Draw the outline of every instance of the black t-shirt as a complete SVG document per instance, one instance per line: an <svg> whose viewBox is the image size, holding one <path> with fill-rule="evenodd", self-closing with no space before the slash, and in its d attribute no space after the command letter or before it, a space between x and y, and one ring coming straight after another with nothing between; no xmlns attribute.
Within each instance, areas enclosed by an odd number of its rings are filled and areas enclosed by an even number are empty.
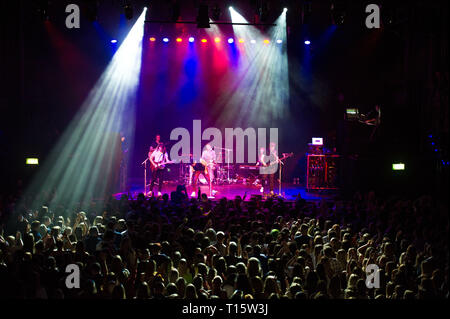
<svg viewBox="0 0 450 319"><path fill-rule="evenodd" d="M205 170L205 166L201 163L197 163L193 165L194 170L197 171L203 171Z"/></svg>
<svg viewBox="0 0 450 319"><path fill-rule="evenodd" d="M154 141L151 143L151 147L154 151L158 146L158 145L163 143L161 140L158 144L156 141Z"/></svg>

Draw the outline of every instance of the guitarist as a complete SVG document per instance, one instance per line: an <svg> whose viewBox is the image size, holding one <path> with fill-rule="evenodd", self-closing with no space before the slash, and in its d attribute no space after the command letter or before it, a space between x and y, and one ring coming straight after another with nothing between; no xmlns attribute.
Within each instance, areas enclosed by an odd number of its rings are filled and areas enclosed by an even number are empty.
<svg viewBox="0 0 450 319"><path fill-rule="evenodd" d="M192 166L193 170L193 176L191 185L195 187L197 186L200 175L204 176L208 184L210 192L210 198L217 192L212 189L212 183L214 176L214 171L216 159L216 155L210 144L207 144L203 152L199 162L194 161ZM194 193L190 196L195 196L195 191Z"/></svg>
<svg viewBox="0 0 450 319"><path fill-rule="evenodd" d="M154 185L157 179L158 181L158 196L161 196L161 192L165 170L165 164L170 163L167 152L163 143L159 143L155 150L149 155L149 159L151 163L152 176L150 188L150 194L152 194Z"/></svg>
<svg viewBox="0 0 450 319"><path fill-rule="evenodd" d="M212 183L214 179L214 172L216 161L216 154L210 144L206 144L204 151L202 153L202 159L205 163L206 161L207 174L209 175L209 179Z"/></svg>
<svg viewBox="0 0 450 319"><path fill-rule="evenodd" d="M263 184L268 179L269 181L270 195L274 195L274 191L275 177L276 171L272 172L273 167L271 166L279 162L279 158L277 154L276 143L272 142L271 141L269 151L270 151L269 155L265 155L265 149L261 147L258 160L258 165L263 166L261 177ZM260 192L263 193L264 191L264 185L261 186Z"/></svg>

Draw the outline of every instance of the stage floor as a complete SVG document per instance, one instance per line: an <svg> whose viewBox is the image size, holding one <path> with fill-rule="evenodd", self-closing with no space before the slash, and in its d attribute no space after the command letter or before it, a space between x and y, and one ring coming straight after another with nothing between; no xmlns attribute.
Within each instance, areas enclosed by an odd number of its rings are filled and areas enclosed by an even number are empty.
<svg viewBox="0 0 450 319"><path fill-rule="evenodd" d="M235 184L225 184L223 185L213 185L213 189L218 192L214 196L215 199L220 199L224 197L228 199L233 199L237 196L243 197L247 192L246 200L250 199L252 195L262 195L260 188L253 185ZM282 197L290 201L294 200L300 192L302 198L309 201L319 201L322 199L332 199L336 194L336 192L307 192L305 188L300 185L284 184L281 190ZM133 198L136 198L138 194L144 192L144 186L133 182L130 191ZM169 194L176 189L177 184L173 183L168 183L163 185L162 194ZM209 188L205 185L200 185L201 192L209 195ZM189 186L187 188L189 195L195 190ZM277 186L274 191L275 195L279 195L279 190ZM114 194L115 198L119 198L123 193ZM154 191L157 191L157 187L154 187ZM265 190L266 195L269 190Z"/></svg>

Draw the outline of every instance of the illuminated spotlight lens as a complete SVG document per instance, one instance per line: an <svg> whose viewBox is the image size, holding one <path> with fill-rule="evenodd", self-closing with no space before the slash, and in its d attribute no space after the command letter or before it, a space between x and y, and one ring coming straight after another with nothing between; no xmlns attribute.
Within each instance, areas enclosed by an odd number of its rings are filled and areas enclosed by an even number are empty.
<svg viewBox="0 0 450 319"><path fill-rule="evenodd" d="M208 41L205 39L201 39L201 40L202 43L206 43Z"/></svg>
<svg viewBox="0 0 450 319"><path fill-rule="evenodd" d="M263 44L268 44L271 42L267 39L266 38L263 42L265 43Z"/></svg>
<svg viewBox="0 0 450 319"><path fill-rule="evenodd" d="M237 41L240 43L244 43L244 38L243 40L242 38Z"/></svg>
<svg viewBox="0 0 450 319"><path fill-rule="evenodd" d="M194 42L195 38L194 40L194 37L190 37L189 40L189 42L192 42L190 43Z"/></svg>
<svg viewBox="0 0 450 319"><path fill-rule="evenodd" d="M217 37L213 40L217 43L221 42L220 41L220 38Z"/></svg>
<svg viewBox="0 0 450 319"><path fill-rule="evenodd" d="M177 38L176 41L177 42L182 42L182 39L181 38Z"/></svg>
<svg viewBox="0 0 450 319"><path fill-rule="evenodd" d="M256 40L251 40L250 42L253 44L257 43L256 42Z"/></svg>
<svg viewBox="0 0 450 319"><path fill-rule="evenodd" d="M312 43L308 40L306 40L304 41L305 45L309 45Z"/></svg>
<svg viewBox="0 0 450 319"><path fill-rule="evenodd" d="M111 43L115 44L116 42L117 44L117 40L113 39L112 41L111 39Z"/></svg>
<svg viewBox="0 0 450 319"><path fill-rule="evenodd" d="M165 43L169 42L169 40L166 36L164 39L163 37L163 42L167 42Z"/></svg>
<svg viewBox="0 0 450 319"><path fill-rule="evenodd" d="M277 41L278 44L281 44L282 42L281 38L280 40L279 38Z"/></svg>
<svg viewBox="0 0 450 319"><path fill-rule="evenodd" d="M152 42L155 42L156 40L156 38L155 37L151 37L148 39Z"/></svg>
<svg viewBox="0 0 450 319"><path fill-rule="evenodd" d="M234 42L234 39L233 38L229 38L228 40L228 44L229 42L230 44Z"/></svg>

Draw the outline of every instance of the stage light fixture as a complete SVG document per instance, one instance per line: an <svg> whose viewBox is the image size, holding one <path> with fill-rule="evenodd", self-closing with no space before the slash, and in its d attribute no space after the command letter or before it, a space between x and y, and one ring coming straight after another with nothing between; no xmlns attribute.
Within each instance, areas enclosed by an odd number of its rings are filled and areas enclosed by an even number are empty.
<svg viewBox="0 0 450 319"><path fill-rule="evenodd" d="M244 39L241 38L237 41L240 43L244 43Z"/></svg>
<svg viewBox="0 0 450 319"><path fill-rule="evenodd" d="M26 158L26 165L38 165L39 163L39 162L38 158Z"/></svg>
<svg viewBox="0 0 450 319"><path fill-rule="evenodd" d="M192 43L195 41L194 37L189 37L189 42Z"/></svg>
<svg viewBox="0 0 450 319"><path fill-rule="evenodd" d="M182 38L176 38L176 42L180 43L181 41L182 43Z"/></svg>
<svg viewBox="0 0 450 319"><path fill-rule="evenodd" d="M206 43L208 41L205 39L201 39L201 40L202 43Z"/></svg>
<svg viewBox="0 0 450 319"><path fill-rule="evenodd" d="M262 42L265 44L269 44L271 42L267 39L266 39Z"/></svg>
<svg viewBox="0 0 450 319"><path fill-rule="evenodd" d="M217 43L221 42L220 41L220 38L218 37L217 37L213 40Z"/></svg>
<svg viewBox="0 0 450 319"><path fill-rule="evenodd" d="M280 39L279 38L276 42L279 44L281 44L283 41Z"/></svg>
<svg viewBox="0 0 450 319"><path fill-rule="evenodd" d="M208 9L208 5L204 4L200 4L197 18L197 27L200 28L210 28L209 17Z"/></svg>
<svg viewBox="0 0 450 319"><path fill-rule="evenodd" d="M155 42L156 40L156 38L155 37L151 37L148 39L152 42Z"/></svg>
<svg viewBox="0 0 450 319"><path fill-rule="evenodd" d="M232 44L233 42L234 44L234 39L233 38L229 38L228 41L228 43Z"/></svg>
<svg viewBox="0 0 450 319"><path fill-rule="evenodd" d="M256 42L256 40L252 39L250 42L253 44L257 43Z"/></svg>
<svg viewBox="0 0 450 319"><path fill-rule="evenodd" d="M305 40L304 43L305 45L309 45L312 43L308 40Z"/></svg>
<svg viewBox="0 0 450 319"><path fill-rule="evenodd" d="M126 1L124 8L124 13L127 20L131 20L133 17L133 8L130 1Z"/></svg>
<svg viewBox="0 0 450 319"><path fill-rule="evenodd" d="M163 37L163 42L167 43L168 41L169 43L169 38L165 37L164 39Z"/></svg>
<svg viewBox="0 0 450 319"><path fill-rule="evenodd" d="M112 39L110 42L113 44L117 43L118 41L116 39Z"/></svg>

